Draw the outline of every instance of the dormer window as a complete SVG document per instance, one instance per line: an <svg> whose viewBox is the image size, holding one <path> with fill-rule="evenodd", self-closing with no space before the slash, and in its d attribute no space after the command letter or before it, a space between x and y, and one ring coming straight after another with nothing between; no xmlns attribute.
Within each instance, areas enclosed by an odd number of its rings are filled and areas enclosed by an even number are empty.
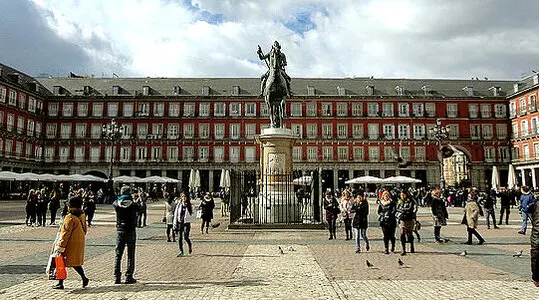
<svg viewBox="0 0 539 300"><path fill-rule="evenodd" d="M87 96L91 94L92 94L93 88L90 86L85 86L84 85L83 94Z"/></svg>
<svg viewBox="0 0 539 300"><path fill-rule="evenodd" d="M520 84L516 83L513 85L513 89L514 93L517 93L519 89L519 85Z"/></svg>
<svg viewBox="0 0 539 300"><path fill-rule="evenodd" d="M314 86L308 86L307 89L307 95L310 96L315 96L315 90Z"/></svg>
<svg viewBox="0 0 539 300"><path fill-rule="evenodd" d="M404 94L404 87L400 86L396 86L395 89L396 92L398 96L403 96Z"/></svg>
<svg viewBox="0 0 539 300"><path fill-rule="evenodd" d="M425 85L421 87L421 89L424 93L425 96L429 96L430 94L430 87L426 85Z"/></svg>
<svg viewBox="0 0 539 300"><path fill-rule="evenodd" d="M53 93L55 96L62 95L64 94L64 90L62 86L54 86L53 89Z"/></svg>
<svg viewBox="0 0 539 300"><path fill-rule="evenodd" d="M337 89L338 95L341 96L346 96L346 89L343 87L338 86Z"/></svg>
<svg viewBox="0 0 539 300"><path fill-rule="evenodd" d="M366 86L367 95L370 96L374 96L374 86L368 85L370 86Z"/></svg>
<svg viewBox="0 0 539 300"><path fill-rule="evenodd" d="M143 86L142 93L143 96L150 96L151 90L152 89L148 86Z"/></svg>
<svg viewBox="0 0 539 300"><path fill-rule="evenodd" d="M240 94L240 87L238 86L233 86L232 93L233 96L239 96Z"/></svg>
<svg viewBox="0 0 539 300"><path fill-rule="evenodd" d="M539 84L539 74L534 74L533 77L533 85L535 85Z"/></svg>
<svg viewBox="0 0 539 300"><path fill-rule="evenodd" d="M202 91L202 95L205 96L209 96L210 92L210 87L208 86L203 86Z"/></svg>
<svg viewBox="0 0 539 300"><path fill-rule="evenodd" d="M0 66L0 77L4 76L3 75L3 68L4 67Z"/></svg>
<svg viewBox="0 0 539 300"><path fill-rule="evenodd" d="M467 96L470 97L474 96L474 94L473 87L465 86L467 87L465 87L461 90L465 91Z"/></svg>
<svg viewBox="0 0 539 300"><path fill-rule="evenodd" d="M181 87L179 86L174 86L173 89L173 95L179 95L181 92Z"/></svg>
<svg viewBox="0 0 539 300"><path fill-rule="evenodd" d="M501 88L496 86L494 86L488 89L493 93L491 94L495 97L496 97L500 96Z"/></svg>
<svg viewBox="0 0 539 300"><path fill-rule="evenodd" d="M112 95L115 96L120 94L120 86L112 86Z"/></svg>

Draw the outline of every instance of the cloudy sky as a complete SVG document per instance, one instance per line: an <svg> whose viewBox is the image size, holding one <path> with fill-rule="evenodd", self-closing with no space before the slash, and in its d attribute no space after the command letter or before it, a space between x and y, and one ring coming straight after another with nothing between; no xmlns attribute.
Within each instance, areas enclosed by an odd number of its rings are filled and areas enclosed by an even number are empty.
<svg viewBox="0 0 539 300"><path fill-rule="evenodd" d="M282 0L25 0L0 0L0 61L33 76L44 75L65 76L71 72L78 74L93 74L97 77L111 77L113 73L123 77L259 77L266 69L255 53L258 45L266 52L274 40L279 40L288 61L288 73L293 77L359 77L370 76L390 78L463 78L518 79L539 68L539 0Z"/></svg>

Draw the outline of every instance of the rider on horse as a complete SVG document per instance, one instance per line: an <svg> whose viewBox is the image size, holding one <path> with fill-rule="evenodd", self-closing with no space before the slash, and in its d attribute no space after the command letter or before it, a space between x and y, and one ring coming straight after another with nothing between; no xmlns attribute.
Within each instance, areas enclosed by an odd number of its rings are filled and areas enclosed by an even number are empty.
<svg viewBox="0 0 539 300"><path fill-rule="evenodd" d="M290 85L291 78L287 75L285 70L285 66L287 66L286 58L285 54L281 52L281 46L276 40L271 50L268 53L264 55L259 45L257 52L259 56L260 60L270 59L270 65L267 67L274 66L278 66L278 70L285 80L286 86L283 84L282 89L287 91L287 96L289 97L292 95ZM269 69L261 78L261 83L260 96L264 95L264 89L270 73ZM275 59L277 61L271 61Z"/></svg>

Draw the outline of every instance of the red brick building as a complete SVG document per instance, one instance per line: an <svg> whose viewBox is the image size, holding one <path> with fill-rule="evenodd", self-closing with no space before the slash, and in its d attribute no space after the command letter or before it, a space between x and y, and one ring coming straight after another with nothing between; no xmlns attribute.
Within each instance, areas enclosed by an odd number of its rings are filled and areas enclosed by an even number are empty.
<svg viewBox="0 0 539 300"><path fill-rule="evenodd" d="M270 124L265 105L258 96L259 78L24 78L47 90L35 94L28 85L15 86L9 74L3 74L0 83L6 90L17 89L43 103L44 115L34 114L11 104L9 94L0 103L0 113L3 113L1 143L4 154L0 161L3 170L26 170L62 173L92 173L107 177L111 152L111 143L101 138L101 127L113 118L123 126L123 134L115 146L113 154L115 161L113 175L134 175L138 176L163 175L182 179L185 186L191 168L201 170L203 189L217 188L221 169L258 170L260 153L254 137ZM440 171L437 145L429 131L437 119L450 128L450 135L442 144L451 143L458 151L459 158L445 160L445 180L452 185L469 178L474 185L484 187L489 179L492 166L496 165L501 170L502 182L507 176L507 166L510 161L510 124L507 112L507 93L513 90L513 81L469 80L399 79L350 78L336 79L311 79L297 78L292 81L293 98L287 100L285 124L299 135L294 150L294 170L306 172L316 170L322 171L323 187L343 187L346 179L367 174L384 177L401 174L419 178L431 185L440 183ZM34 160L28 161L25 151L15 152L18 133L8 126L6 119L9 112L16 120L20 116L42 122L42 135L26 139L22 146L29 144L43 153ZM411 163L403 168L398 167L397 156ZM10 139L11 148L5 147Z"/></svg>

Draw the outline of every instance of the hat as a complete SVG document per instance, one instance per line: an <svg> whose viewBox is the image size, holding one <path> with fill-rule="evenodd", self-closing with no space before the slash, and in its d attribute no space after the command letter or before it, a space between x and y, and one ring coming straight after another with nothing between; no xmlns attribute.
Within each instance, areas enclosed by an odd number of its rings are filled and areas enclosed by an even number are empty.
<svg viewBox="0 0 539 300"><path fill-rule="evenodd" d="M523 186L521 187L522 191L522 192L526 193L529 192L529 187L527 186Z"/></svg>
<svg viewBox="0 0 539 300"><path fill-rule="evenodd" d="M131 192L131 188L129 186L125 185L123 186L122 186L121 190L121 194L124 195L130 194Z"/></svg>
<svg viewBox="0 0 539 300"><path fill-rule="evenodd" d="M79 197L75 197L77 196L70 198L68 202L68 206L71 208L82 208L82 199Z"/></svg>

